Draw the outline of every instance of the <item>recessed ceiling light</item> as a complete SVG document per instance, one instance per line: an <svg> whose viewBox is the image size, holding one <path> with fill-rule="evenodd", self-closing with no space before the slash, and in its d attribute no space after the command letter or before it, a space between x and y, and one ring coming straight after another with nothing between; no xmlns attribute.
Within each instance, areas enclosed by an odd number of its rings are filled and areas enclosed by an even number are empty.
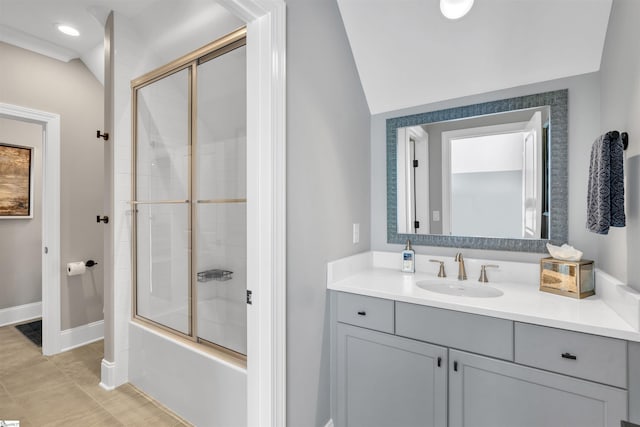
<svg viewBox="0 0 640 427"><path fill-rule="evenodd" d="M80 33L77 29L67 25L61 24L59 24L56 26L59 31L67 35L71 36L76 37L80 35Z"/></svg>
<svg viewBox="0 0 640 427"><path fill-rule="evenodd" d="M446 18L454 20L462 17L468 13L473 6L474 0L440 0L440 8L442 13Z"/></svg>

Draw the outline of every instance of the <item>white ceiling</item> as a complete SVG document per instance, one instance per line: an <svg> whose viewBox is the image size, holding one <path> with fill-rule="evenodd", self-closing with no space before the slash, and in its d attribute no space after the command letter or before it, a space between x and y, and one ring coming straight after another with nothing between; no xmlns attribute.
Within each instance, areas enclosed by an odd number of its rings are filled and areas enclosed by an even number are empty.
<svg viewBox="0 0 640 427"><path fill-rule="evenodd" d="M203 39L207 41L214 40L210 36L223 30L227 32L242 26L242 22L225 9L215 0L0 0L0 40L65 62L77 58L81 59L99 81L103 82L103 54L104 25L109 12L113 11L127 19L145 41L146 50L160 55L167 62L184 54L183 48L186 40ZM76 27L82 34L78 37L70 37L59 32L55 26L60 23Z"/></svg>
<svg viewBox="0 0 640 427"><path fill-rule="evenodd" d="M447 20L439 13L439 0L337 0L366 97L372 114L595 71L599 69L612 0L477 0L468 15L456 21ZM108 11L113 10L130 19L151 42L167 47L177 38L210 28L212 16L228 17L214 0L18 0L0 0L0 40L15 45L65 61L80 57L101 81L103 27ZM78 28L82 36L75 38L58 33L55 23L69 24Z"/></svg>
<svg viewBox="0 0 640 427"><path fill-rule="evenodd" d="M103 43L104 33L104 22L110 10L115 10L129 18L134 18L157 1L154 0L0 0L0 41L15 45L27 49L64 61L82 57L98 45ZM77 28L82 34L78 37L73 37L62 34L56 29L56 24L66 24Z"/></svg>
<svg viewBox="0 0 640 427"><path fill-rule="evenodd" d="M445 18L439 12L439 0L337 0L360 77L370 110L374 114L476 94L591 72L599 70L612 0L477 0L468 15L454 22Z"/></svg>

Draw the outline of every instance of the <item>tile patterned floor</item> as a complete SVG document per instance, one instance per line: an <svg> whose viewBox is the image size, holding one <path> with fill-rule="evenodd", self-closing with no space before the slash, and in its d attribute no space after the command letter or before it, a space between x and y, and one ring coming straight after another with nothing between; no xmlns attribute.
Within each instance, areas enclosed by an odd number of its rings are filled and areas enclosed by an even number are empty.
<svg viewBox="0 0 640 427"><path fill-rule="evenodd" d="M99 386L100 365L103 353L103 341L94 343L50 357L42 356L41 350L12 326L0 327L0 420L21 420L20 427L61 426L67 427L130 426L149 426L158 427L190 426L161 405L128 384L107 392Z"/></svg>

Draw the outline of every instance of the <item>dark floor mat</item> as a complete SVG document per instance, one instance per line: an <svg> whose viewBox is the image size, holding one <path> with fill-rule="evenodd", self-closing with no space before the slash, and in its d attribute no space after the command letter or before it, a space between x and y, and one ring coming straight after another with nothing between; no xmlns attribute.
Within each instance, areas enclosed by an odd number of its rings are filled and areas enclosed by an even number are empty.
<svg viewBox="0 0 640 427"><path fill-rule="evenodd" d="M15 326L22 334L39 347L42 347L42 320L39 320Z"/></svg>

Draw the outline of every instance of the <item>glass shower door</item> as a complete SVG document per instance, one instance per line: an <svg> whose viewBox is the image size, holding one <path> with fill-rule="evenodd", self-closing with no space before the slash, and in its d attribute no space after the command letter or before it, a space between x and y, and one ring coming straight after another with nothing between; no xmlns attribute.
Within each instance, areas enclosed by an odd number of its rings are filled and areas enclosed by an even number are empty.
<svg viewBox="0 0 640 427"><path fill-rule="evenodd" d="M195 234L194 273L197 290L197 304L195 308L197 319L197 338L246 355L246 262L246 92L246 46L240 46L199 64L197 70L197 136L194 148L195 177L194 186L194 214Z"/></svg>
<svg viewBox="0 0 640 427"><path fill-rule="evenodd" d="M190 288L190 212L189 205L190 180L189 69L184 69L140 88L137 93L136 144L135 156L136 176L133 198L136 243L135 247L136 303L136 315L187 335L191 333Z"/></svg>

